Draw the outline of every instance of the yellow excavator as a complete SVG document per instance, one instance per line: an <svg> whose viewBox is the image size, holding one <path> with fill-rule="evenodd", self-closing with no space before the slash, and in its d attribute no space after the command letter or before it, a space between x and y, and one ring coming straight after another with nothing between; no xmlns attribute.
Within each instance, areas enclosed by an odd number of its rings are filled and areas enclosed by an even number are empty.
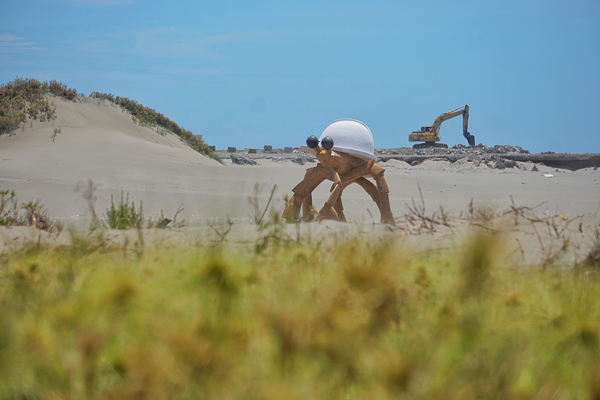
<svg viewBox="0 0 600 400"><path fill-rule="evenodd" d="M439 132L440 126L443 121L462 115L463 117L463 135L467 140L470 146L475 146L475 137L468 132L469 105L465 105L464 107L457 108L441 115L436 118L432 126L423 126L420 131L414 131L409 134L409 142L426 142L417 144L412 147L417 149L422 148L438 147L447 148L447 144L435 143L440 141Z"/></svg>

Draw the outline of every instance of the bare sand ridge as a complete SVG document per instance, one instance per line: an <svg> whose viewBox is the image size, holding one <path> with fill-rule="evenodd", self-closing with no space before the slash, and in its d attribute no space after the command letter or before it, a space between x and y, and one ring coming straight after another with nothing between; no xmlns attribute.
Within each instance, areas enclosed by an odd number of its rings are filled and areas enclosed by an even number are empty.
<svg viewBox="0 0 600 400"><path fill-rule="evenodd" d="M129 194L129 198L138 204L142 200L146 217L158 218L162 210L167 217L172 217L182 203L184 209L178 217L187 221L189 225L206 225L229 218L241 223L249 221L248 195L253 194L255 182L262 188L259 199L264 205L274 184L278 186L274 203L275 209L283 210L283 196L302 180L307 167L316 165L309 162L303 165L284 157L256 158L257 165L235 165L227 158L224 166L194 151L173 134L162 135L152 128L136 125L129 114L109 102L89 98L71 102L52 97L58 119L42 123L35 121L10 135L0 136L0 189L15 190L22 202L39 197L55 218L84 231L90 224L90 211L80 191L92 180L96 188L95 210L101 217L110 205L111 195L118 201L122 191ZM533 208L541 215L563 215L573 233L572 241L579 240L583 249L592 240L600 212L600 170L585 168L575 171L538 165L533 172L533 163L518 162L511 168L495 169L486 164L463 161L426 160L414 165L388 156L380 165L386 168L392 210L399 219L407 210L407 205L424 202L427 213L442 209L456 214L465 211L472 198L474 209L508 210L511 205ZM365 192L354 184L343 192L345 213L349 221L366 226L379 221L378 209ZM314 206L320 208L327 197L330 186L323 183L314 193ZM251 233L247 227L234 228L240 240ZM347 228L353 224L328 224L321 224L325 233L334 226ZM8 235L5 228L1 241L14 236L17 229ZM531 232L530 238L539 246L540 239ZM302 144L306 137L299 137L296 144ZM30 235L22 227L20 235Z"/></svg>

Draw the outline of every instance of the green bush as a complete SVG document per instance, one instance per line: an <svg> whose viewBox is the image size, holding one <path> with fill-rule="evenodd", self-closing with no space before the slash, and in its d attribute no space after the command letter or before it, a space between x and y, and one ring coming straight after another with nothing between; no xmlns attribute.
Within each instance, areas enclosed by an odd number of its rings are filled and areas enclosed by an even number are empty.
<svg viewBox="0 0 600 400"><path fill-rule="evenodd" d="M41 122L55 118L55 111L44 95L49 93L63 98L68 100L73 101L77 98L77 93L75 89L71 89L61 82L54 80L42 83L34 79L22 79L17 77L14 81L4 84L0 88L0 134L8 133L17 129L29 119L39 119Z"/></svg>
<svg viewBox="0 0 600 400"><path fill-rule="evenodd" d="M32 226L50 232L62 230L62 224L52 218L46 207L41 204L41 199L32 200L27 203L21 203L19 207L19 201L15 191L4 190L0 190L0 226ZM24 210L25 214L23 216L19 211Z"/></svg>
<svg viewBox="0 0 600 400"><path fill-rule="evenodd" d="M115 207L113 196L111 194L111 207L106 212L106 222L111 229L118 229L122 230L131 228L135 228L139 229L142 228L144 221L142 201L140 200L139 208L136 212L135 204L133 200L129 206L129 193L128 193L125 201L122 192L121 195L121 199L118 207Z"/></svg>
<svg viewBox="0 0 600 400"><path fill-rule="evenodd" d="M13 191L5 190L0 190L0 226L10 226L18 223L19 213L18 199L14 190Z"/></svg>

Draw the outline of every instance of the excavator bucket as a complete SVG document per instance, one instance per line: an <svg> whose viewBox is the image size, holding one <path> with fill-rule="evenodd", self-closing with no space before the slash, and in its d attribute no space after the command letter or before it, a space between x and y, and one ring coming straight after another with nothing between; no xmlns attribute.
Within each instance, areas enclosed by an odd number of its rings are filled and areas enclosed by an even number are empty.
<svg viewBox="0 0 600 400"><path fill-rule="evenodd" d="M470 147L475 146L475 138L474 136L469 134L467 138L467 140Z"/></svg>

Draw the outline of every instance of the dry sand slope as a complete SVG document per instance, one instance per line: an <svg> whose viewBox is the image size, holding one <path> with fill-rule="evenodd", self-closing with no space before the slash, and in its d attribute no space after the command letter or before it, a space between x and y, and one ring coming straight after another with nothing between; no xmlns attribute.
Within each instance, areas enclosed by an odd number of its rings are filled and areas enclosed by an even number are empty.
<svg viewBox="0 0 600 400"><path fill-rule="evenodd" d="M255 182L262 186L261 202L264 204L273 185L278 185L275 207L283 208L282 197L301 181L307 167L316 164L298 165L288 160L278 161L260 158L255 166L232 165L229 159L222 165L192 150L172 134L164 136L149 128L134 124L130 115L111 103L90 98L72 103L53 97L58 119L44 123L34 122L10 135L0 136L0 189L15 189L22 202L39 197L55 217L83 230L89 225L90 213L78 187L92 180L96 186L96 211L101 216L109 206L112 195L117 201L122 191L129 193L131 200L142 200L146 217L158 218L161 211L171 218L182 203L185 210L178 216L193 224L210 222L230 217L235 220L247 220L250 208L246 197L253 193ZM561 214L570 218L586 215L571 224L577 228L578 221L584 221L583 234L589 242L597 223L600 205L600 170L587 169L578 171L558 170L541 166L538 172L516 168L496 170L437 161L427 161L416 167L394 160L383 163L391 192L390 199L395 217L401 217L413 200L421 204L421 195L428 213L441 208L456 213L465 210L471 198L476 208L492 208L497 211L508 209L512 201L518 206L532 207L542 204L537 210L540 214ZM368 224L379 219L377 208L360 188L353 184L345 191L343 197L346 216L350 221ZM314 205L320 209L328 194L329 185L323 184L314 192ZM306 136L320 132L310 132L291 145L301 145ZM55 128L61 130L52 140Z"/></svg>
<svg viewBox="0 0 600 400"><path fill-rule="evenodd" d="M122 112L120 108L106 101L87 98L83 101L71 102L56 98L51 98L56 108L57 119L43 123L36 121L11 135L0 136L0 188L15 189L22 200L38 197L55 213L56 218L69 218L74 215L86 214L80 195L73 194L77 184L92 179L98 187L99 206L105 207L112 194L119 196L121 190L129 191L139 200L136 192L142 190L152 191L157 186L168 192L170 187L178 185L182 177L192 177L202 167L210 170L223 168L221 164L194 151L173 134L162 135L149 128L136 125L129 114ZM61 131L52 139L55 128Z"/></svg>

